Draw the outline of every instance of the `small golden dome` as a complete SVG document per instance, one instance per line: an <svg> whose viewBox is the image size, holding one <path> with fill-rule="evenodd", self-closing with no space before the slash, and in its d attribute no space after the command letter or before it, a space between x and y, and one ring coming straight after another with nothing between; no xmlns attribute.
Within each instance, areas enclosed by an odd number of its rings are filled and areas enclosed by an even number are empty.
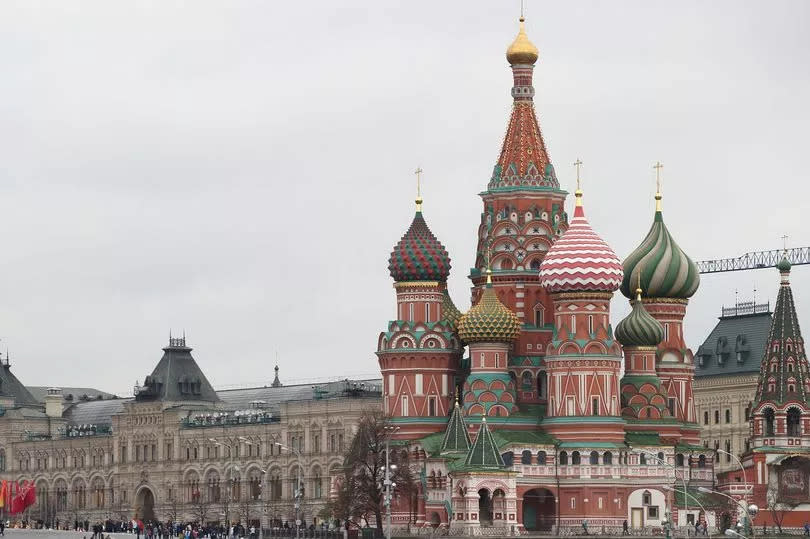
<svg viewBox="0 0 810 539"><path fill-rule="evenodd" d="M537 47L528 39L525 30L525 18L521 16L519 33L507 50L506 55L508 61L511 65L520 64L528 64L532 65L537 61L539 54Z"/></svg>

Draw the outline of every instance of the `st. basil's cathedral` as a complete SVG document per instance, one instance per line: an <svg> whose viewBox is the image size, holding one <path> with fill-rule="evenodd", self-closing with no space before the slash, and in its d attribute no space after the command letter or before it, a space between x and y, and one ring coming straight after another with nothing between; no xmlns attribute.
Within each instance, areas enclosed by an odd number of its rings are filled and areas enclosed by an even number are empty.
<svg viewBox="0 0 810 539"><path fill-rule="evenodd" d="M709 517L701 508L697 487L713 484L713 452L700 445L693 393L693 354L684 340L682 326L689 300L699 288L698 268L673 239L663 220L661 193L657 192L652 225L640 245L622 261L590 225L586 217L584 196L578 178L572 218L565 209L567 193L560 185L536 116L532 78L539 51L527 37L522 16L519 33L505 54L514 75L511 94L514 101L501 150L483 197L472 283L472 307L464 314L455 305L446 289L451 267L448 251L427 226L420 196L412 223L391 254L389 267L397 297L397 316L379 337L377 353L383 379L383 407L396 429L395 442L421 470L421 490L416 511L418 524L445 525L459 532L474 534L580 527L586 518L590 527L618 530L626 523L633 528L656 527L667 521L690 526ZM616 289L631 301L632 312L614 326L610 318L610 302ZM403 523L411 517L401 503L393 517Z"/></svg>

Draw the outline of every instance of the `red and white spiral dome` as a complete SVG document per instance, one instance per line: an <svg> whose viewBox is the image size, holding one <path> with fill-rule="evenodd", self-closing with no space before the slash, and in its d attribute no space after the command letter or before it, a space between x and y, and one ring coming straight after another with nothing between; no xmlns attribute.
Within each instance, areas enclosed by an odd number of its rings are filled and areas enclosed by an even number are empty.
<svg viewBox="0 0 810 539"><path fill-rule="evenodd" d="M578 189L576 193L577 201L574 215L566 232L557 240L546 254L540 266L540 283L549 293L591 291L600 292L612 292L618 289L623 279L623 270L621 262L608 244L594 232L585 217L582 201L582 192Z"/></svg>

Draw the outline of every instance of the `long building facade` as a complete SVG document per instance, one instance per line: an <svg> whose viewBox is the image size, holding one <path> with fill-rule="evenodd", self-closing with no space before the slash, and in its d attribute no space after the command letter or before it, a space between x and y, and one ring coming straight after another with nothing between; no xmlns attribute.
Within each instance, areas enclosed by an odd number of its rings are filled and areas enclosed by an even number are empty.
<svg viewBox="0 0 810 539"><path fill-rule="evenodd" d="M394 437L409 448L425 479L416 524L444 525L469 534L501 533L581 526L586 518L592 527L620 530L625 520L633 528L660 528L666 519L684 525L712 517L697 507L704 498L695 489L713 482L713 452L701 445L693 392L694 360L681 330L689 299L699 287L698 269L678 245L664 223L659 191L651 228L636 249L623 262L588 223L578 170L573 216L566 211L567 194L558 181L535 111L533 77L538 51L528 38L522 17L519 32L506 55L512 71L512 108L502 148L482 196L483 210L474 231L477 243L474 266L470 271L473 307L462 314L446 292L451 263L446 249L428 227L419 197L413 222L391 254L388 267L395 284L398 317L379 335L377 352L382 375L384 408L398 428ZM632 314L614 326L609 302L617 289L632 302ZM401 510L395 518L404 523L410 511Z"/></svg>
<svg viewBox="0 0 810 539"><path fill-rule="evenodd" d="M14 376L7 361L0 372L0 479L35 482L38 502L16 518L51 526L72 527L77 523L136 519L211 524L239 523L268 526L294 523L297 516L307 525L320 522L334 479L339 476L345 450L364 411L380 408L380 380L346 380L330 383L283 386L278 377L267 387L214 391L183 339L171 339L155 369L135 389L135 397L120 399L107 395L87 396L49 388L41 402ZM296 488L301 483L299 511L295 510Z"/></svg>

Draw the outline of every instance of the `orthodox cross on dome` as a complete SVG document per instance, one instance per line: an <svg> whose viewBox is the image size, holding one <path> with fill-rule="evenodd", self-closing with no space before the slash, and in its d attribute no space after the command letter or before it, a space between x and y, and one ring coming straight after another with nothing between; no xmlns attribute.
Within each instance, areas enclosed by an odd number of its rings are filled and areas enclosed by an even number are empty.
<svg viewBox="0 0 810 539"><path fill-rule="evenodd" d="M577 188L575 192L576 202L576 206L578 207L582 206L582 201L581 178L581 167L583 163L579 157L573 164L576 169L576 178Z"/></svg>
<svg viewBox="0 0 810 539"><path fill-rule="evenodd" d="M783 249L786 253L787 249L786 246L786 242L789 236L788 235L784 235L781 237L783 241Z"/></svg>
<svg viewBox="0 0 810 539"><path fill-rule="evenodd" d="M414 173L417 178L417 197L415 201L416 203L417 212L421 212L422 199L421 194L421 174L423 173L423 169L418 166Z"/></svg>
<svg viewBox="0 0 810 539"><path fill-rule="evenodd" d="M662 199L661 190L661 170L664 166L659 160L653 167L656 171L656 192L655 196L656 204L656 211L659 212L661 211L661 197Z"/></svg>
<svg viewBox="0 0 810 539"><path fill-rule="evenodd" d="M584 163L578 157L577 159L573 164L576 168L576 174L577 190L580 190L580 185L581 177L580 179L581 165Z"/></svg>

